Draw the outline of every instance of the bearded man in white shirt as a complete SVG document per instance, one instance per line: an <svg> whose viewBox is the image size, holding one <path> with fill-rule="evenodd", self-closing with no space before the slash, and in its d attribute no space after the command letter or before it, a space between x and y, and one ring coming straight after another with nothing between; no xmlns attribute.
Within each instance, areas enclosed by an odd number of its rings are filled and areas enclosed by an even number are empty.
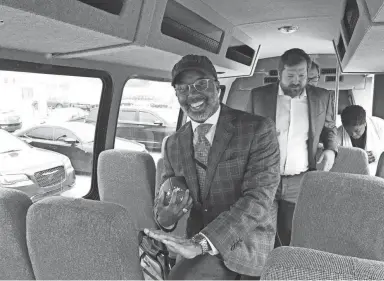
<svg viewBox="0 0 384 281"><path fill-rule="evenodd" d="M275 121L280 149L280 165L281 181L275 197L279 204L277 228L277 245L289 245L291 236L293 212L300 192L300 182L306 172L317 169L315 165L324 161L324 170L329 171L332 167L338 151L337 134L337 129L335 125L335 116L332 93L325 89L308 85L308 72L311 68L311 59L303 50L295 48L287 51L281 56L279 64L279 82L253 89L251 93L251 98L246 110L254 114L269 117ZM317 162L316 159L319 142L323 142L324 150Z"/></svg>

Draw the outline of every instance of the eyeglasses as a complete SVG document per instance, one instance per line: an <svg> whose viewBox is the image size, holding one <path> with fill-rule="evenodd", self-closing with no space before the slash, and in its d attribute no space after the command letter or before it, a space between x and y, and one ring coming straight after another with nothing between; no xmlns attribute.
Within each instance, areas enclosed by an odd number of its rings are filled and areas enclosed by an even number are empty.
<svg viewBox="0 0 384 281"><path fill-rule="evenodd" d="M192 86L196 91L201 92L202 92L208 89L209 85L209 82L213 80L211 79L200 79L198 80L191 84L176 84L175 87L176 93L179 94L185 95L189 93L190 93Z"/></svg>
<svg viewBox="0 0 384 281"><path fill-rule="evenodd" d="M308 78L308 82L318 82L320 78L320 76L316 76L314 77Z"/></svg>

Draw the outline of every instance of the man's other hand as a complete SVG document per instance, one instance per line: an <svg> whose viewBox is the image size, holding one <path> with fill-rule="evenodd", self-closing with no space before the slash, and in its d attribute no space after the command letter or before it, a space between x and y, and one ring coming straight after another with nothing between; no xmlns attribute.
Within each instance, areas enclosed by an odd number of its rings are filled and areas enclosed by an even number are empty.
<svg viewBox="0 0 384 281"><path fill-rule="evenodd" d="M376 161L375 157L372 151L367 151L369 164L370 164Z"/></svg>
<svg viewBox="0 0 384 281"><path fill-rule="evenodd" d="M187 259L192 259L197 256L202 254L202 249L200 245L194 242L190 239L187 239L175 236L171 234L166 234L158 230L152 230L144 229L145 234L154 239L163 243L167 246L168 250L177 254L178 254Z"/></svg>
<svg viewBox="0 0 384 281"><path fill-rule="evenodd" d="M178 222L178 220L188 212L192 206L193 202L192 198L189 194L189 190L186 190L185 195L184 193L183 200L177 205L177 189L173 190L169 205L165 206L164 203L165 192L161 187L159 193L157 200L156 207L157 221L160 225L164 227L168 227L173 225Z"/></svg>
<svg viewBox="0 0 384 281"><path fill-rule="evenodd" d="M330 171L334 164L336 153L332 150L324 150L320 156L319 160L318 160L317 164L319 164L324 161L323 171L327 171L326 172Z"/></svg>

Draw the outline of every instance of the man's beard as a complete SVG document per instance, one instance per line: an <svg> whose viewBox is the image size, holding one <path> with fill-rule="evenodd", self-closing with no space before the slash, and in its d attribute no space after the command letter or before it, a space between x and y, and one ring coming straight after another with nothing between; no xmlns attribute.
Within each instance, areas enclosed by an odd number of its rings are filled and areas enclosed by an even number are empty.
<svg viewBox="0 0 384 281"><path fill-rule="evenodd" d="M304 90L305 86L299 85L290 85L288 86L282 85L282 89L284 93L285 94L291 96L297 96L301 94L302 94L303 90Z"/></svg>

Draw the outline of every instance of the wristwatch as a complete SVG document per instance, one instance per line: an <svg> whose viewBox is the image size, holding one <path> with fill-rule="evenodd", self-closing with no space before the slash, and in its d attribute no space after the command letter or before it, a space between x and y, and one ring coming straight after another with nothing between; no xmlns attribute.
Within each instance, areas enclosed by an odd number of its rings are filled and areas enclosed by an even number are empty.
<svg viewBox="0 0 384 281"><path fill-rule="evenodd" d="M192 241L195 243L199 244L202 249L202 254L204 255L210 251L211 251L211 248L206 238L200 233L199 233L192 237Z"/></svg>

